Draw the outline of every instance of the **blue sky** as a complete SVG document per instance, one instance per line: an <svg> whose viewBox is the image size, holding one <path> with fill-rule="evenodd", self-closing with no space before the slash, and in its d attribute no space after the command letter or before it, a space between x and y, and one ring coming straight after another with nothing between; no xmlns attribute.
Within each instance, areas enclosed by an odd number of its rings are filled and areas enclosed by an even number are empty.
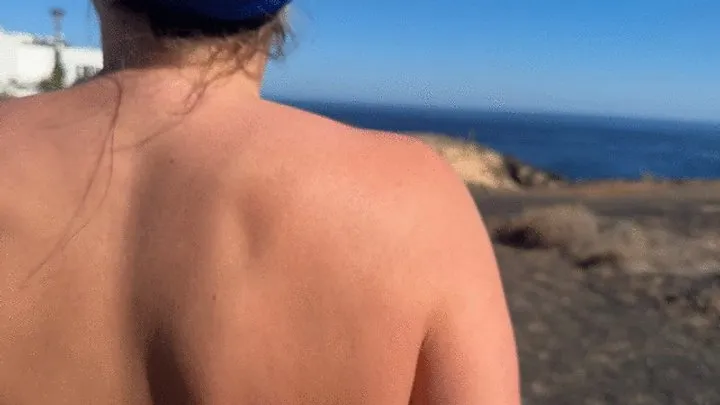
<svg viewBox="0 0 720 405"><path fill-rule="evenodd" d="M283 98L373 102L536 111L556 111L694 119L720 121L720 3L716 0L451 0L296 0L292 18L298 35L287 59L272 65L266 81L265 94ZM51 25L46 11L52 4L67 9L66 33L69 40L81 45L98 44L97 23L86 0L23 0L4 5L0 25L8 29L50 33Z"/></svg>

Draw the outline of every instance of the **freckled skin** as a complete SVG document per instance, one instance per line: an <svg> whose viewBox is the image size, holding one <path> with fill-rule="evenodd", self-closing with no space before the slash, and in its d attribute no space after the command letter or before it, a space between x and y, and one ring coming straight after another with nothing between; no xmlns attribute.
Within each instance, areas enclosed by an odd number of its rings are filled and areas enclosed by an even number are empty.
<svg viewBox="0 0 720 405"><path fill-rule="evenodd" d="M400 136L356 129L288 107L220 92L211 94L191 112L182 116L162 113L167 104L142 92L127 91L111 137L117 102L116 89L99 79L67 91L0 103L0 297L0 404L416 404L519 404L515 345L497 268L484 226L468 193L449 167L425 146Z"/></svg>

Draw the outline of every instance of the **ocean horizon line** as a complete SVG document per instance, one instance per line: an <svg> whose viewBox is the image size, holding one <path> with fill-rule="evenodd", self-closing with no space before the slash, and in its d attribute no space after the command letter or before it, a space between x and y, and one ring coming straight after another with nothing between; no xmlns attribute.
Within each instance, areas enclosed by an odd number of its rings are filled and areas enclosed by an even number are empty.
<svg viewBox="0 0 720 405"><path fill-rule="evenodd" d="M568 118L573 119L607 121L621 121L627 123L671 124L696 126L704 129L720 131L720 117L715 121L707 119L702 119L634 114L624 114L563 110L537 110L518 108L500 108L463 106L459 107L379 102L305 98L300 98L269 96L268 99L280 103L297 107L369 108L405 110L409 112L424 112L429 111L452 114L480 114L489 117L494 115L500 117L532 117L563 120Z"/></svg>

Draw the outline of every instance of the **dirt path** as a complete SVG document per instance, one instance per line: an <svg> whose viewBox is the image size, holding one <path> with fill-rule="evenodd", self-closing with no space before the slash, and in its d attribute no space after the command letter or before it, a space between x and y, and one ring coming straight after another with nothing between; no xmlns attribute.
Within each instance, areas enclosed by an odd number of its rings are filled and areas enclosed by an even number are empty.
<svg viewBox="0 0 720 405"><path fill-rule="evenodd" d="M720 271L695 278L666 274L631 274L613 269L580 270L556 251L530 251L495 245L518 338L526 405L627 404L720 405ZM478 204L490 221L511 217L529 206L543 206L571 202L582 202L598 213L609 218L636 220L640 223L662 226L689 237L706 231L720 228L720 211L710 207L720 207L720 187L703 187L695 185L639 190L626 189L619 193L606 190L568 190L532 193L525 195L477 195Z"/></svg>

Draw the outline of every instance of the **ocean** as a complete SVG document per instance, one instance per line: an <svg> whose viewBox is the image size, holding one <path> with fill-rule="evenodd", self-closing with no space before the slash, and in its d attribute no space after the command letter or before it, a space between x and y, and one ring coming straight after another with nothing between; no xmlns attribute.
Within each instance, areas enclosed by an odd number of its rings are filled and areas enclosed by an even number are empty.
<svg viewBox="0 0 720 405"><path fill-rule="evenodd" d="M647 175L660 178L681 179L720 179L720 124L593 116L476 111L426 108L294 101L281 100L283 103L326 116L351 125L380 130L433 132L476 141L537 167L554 172L572 180L637 179Z"/></svg>

